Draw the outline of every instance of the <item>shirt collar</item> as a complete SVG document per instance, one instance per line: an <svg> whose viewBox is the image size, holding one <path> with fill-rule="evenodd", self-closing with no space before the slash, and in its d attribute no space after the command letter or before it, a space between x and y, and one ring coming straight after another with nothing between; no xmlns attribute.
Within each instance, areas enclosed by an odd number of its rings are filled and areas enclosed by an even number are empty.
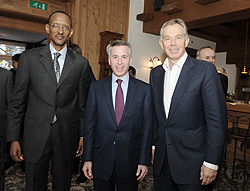
<svg viewBox="0 0 250 191"><path fill-rule="evenodd" d="M67 45L65 45L65 47L61 50L59 52L61 55L59 58L63 58L64 59L66 55L67 49ZM54 53L58 52L53 46L50 42L50 44L49 46L51 53L53 59L54 57Z"/></svg>
<svg viewBox="0 0 250 191"><path fill-rule="evenodd" d="M183 66L187 58L188 54L185 52L184 54L180 59L175 65L179 67L181 69ZM170 70L169 64L169 60L170 59L166 58L163 64L163 67L165 71Z"/></svg>
<svg viewBox="0 0 250 191"><path fill-rule="evenodd" d="M128 84L129 78L129 74L127 71L127 73L124 77L120 78L119 79L120 79L126 84ZM116 83L117 78L118 79L117 77L113 72L112 75L112 83Z"/></svg>

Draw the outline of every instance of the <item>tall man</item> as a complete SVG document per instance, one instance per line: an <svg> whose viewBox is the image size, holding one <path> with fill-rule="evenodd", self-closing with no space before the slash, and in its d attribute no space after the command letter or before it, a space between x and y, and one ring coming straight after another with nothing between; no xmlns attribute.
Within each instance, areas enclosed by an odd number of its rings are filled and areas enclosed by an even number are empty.
<svg viewBox="0 0 250 191"><path fill-rule="evenodd" d="M94 191L114 191L116 186L118 191L126 190L134 191L138 190L138 180L143 179L147 172L151 159L151 151L153 127L152 126L152 110L151 91L149 85L129 75L128 70L132 60L132 50L131 45L127 42L117 40L112 42L107 47L107 52L109 56L109 63L113 72L110 77L91 83L88 100L86 108L86 112L84 130L84 152L83 159L85 162L83 168L85 176L90 179L94 177Z"/></svg>
<svg viewBox="0 0 250 191"><path fill-rule="evenodd" d="M0 67L0 190L3 191L4 191L4 166L6 150L6 136L7 116L7 110L9 102L11 95L13 85L13 81L12 74L11 72L4 69Z"/></svg>
<svg viewBox="0 0 250 191"><path fill-rule="evenodd" d="M216 61L215 52L210 46L206 46L201 48L197 51L196 59L197 58L198 59L207 61L213 63L214 65ZM228 85L228 77L225 75L221 73L218 73L219 76L221 81L222 87L226 98L227 95Z"/></svg>
<svg viewBox="0 0 250 191"><path fill-rule="evenodd" d="M76 153L81 156L83 140L78 138L83 136L83 128L85 107L89 85L88 64L88 60L68 49L66 43L73 33L71 17L66 13L61 11L56 11L51 14L45 27L45 29L51 40L50 44L44 47L36 48L25 52L21 55L16 76L16 82L13 95L8 112L9 118L8 123L7 140L12 141L11 146L11 152L12 158L16 161L22 161L25 157L26 183L26 191L39 191L46 190L49 164L51 158L52 170L52 178L53 190L58 191L68 191L70 187L73 166ZM18 141L20 136L21 124L24 119L23 152L23 156Z"/></svg>
<svg viewBox="0 0 250 191"><path fill-rule="evenodd" d="M154 170L155 190L158 191L199 191L206 190L209 183L215 179L217 172L218 165L221 159L227 126L227 116L225 100L217 72L213 64L203 61L197 60L187 55L185 50L189 41L186 24L180 19L173 19L163 24L161 30L159 44L168 56L163 65L157 67L151 71L150 81L153 95L155 116L154 133L155 152L154 157Z"/></svg>

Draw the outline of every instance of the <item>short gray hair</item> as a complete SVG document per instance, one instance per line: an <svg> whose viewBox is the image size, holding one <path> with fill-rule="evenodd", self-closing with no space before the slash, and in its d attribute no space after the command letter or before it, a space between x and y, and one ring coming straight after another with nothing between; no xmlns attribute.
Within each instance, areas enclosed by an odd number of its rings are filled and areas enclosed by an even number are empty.
<svg viewBox="0 0 250 191"><path fill-rule="evenodd" d="M188 39L188 30L186 25L184 21L183 20L178 18L179 19L172 19L164 23L161 28L160 33L160 39L162 42L163 38L163 31L166 26L170 25L177 24L181 25L184 29L185 40L186 39Z"/></svg>
<svg viewBox="0 0 250 191"><path fill-rule="evenodd" d="M132 47L130 43L125 41L119 40L114 40L116 41L112 41L109 45L108 43L106 50L109 57L111 57L111 48L115 46L127 46L129 50L129 57L132 58Z"/></svg>

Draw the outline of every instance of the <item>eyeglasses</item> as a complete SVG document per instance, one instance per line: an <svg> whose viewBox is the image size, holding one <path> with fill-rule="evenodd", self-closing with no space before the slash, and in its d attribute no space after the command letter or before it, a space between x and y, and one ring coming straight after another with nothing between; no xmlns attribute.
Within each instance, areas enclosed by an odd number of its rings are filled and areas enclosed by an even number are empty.
<svg viewBox="0 0 250 191"><path fill-rule="evenodd" d="M56 30L57 28L57 31L60 27L65 31L67 31L71 29L71 27L66 25L64 25L62 26L56 23L54 24L49 24L52 28Z"/></svg>

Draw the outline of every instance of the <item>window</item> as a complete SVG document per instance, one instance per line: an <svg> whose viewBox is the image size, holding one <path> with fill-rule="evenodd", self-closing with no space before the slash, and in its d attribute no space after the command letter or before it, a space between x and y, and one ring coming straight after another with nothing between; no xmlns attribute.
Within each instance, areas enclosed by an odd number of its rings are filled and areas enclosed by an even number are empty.
<svg viewBox="0 0 250 191"><path fill-rule="evenodd" d="M26 50L25 49L26 45L22 43L18 43L6 41L1 41L0 39L0 67L5 68L5 69L10 70L12 67L12 62L11 57L16 54L21 53Z"/></svg>

